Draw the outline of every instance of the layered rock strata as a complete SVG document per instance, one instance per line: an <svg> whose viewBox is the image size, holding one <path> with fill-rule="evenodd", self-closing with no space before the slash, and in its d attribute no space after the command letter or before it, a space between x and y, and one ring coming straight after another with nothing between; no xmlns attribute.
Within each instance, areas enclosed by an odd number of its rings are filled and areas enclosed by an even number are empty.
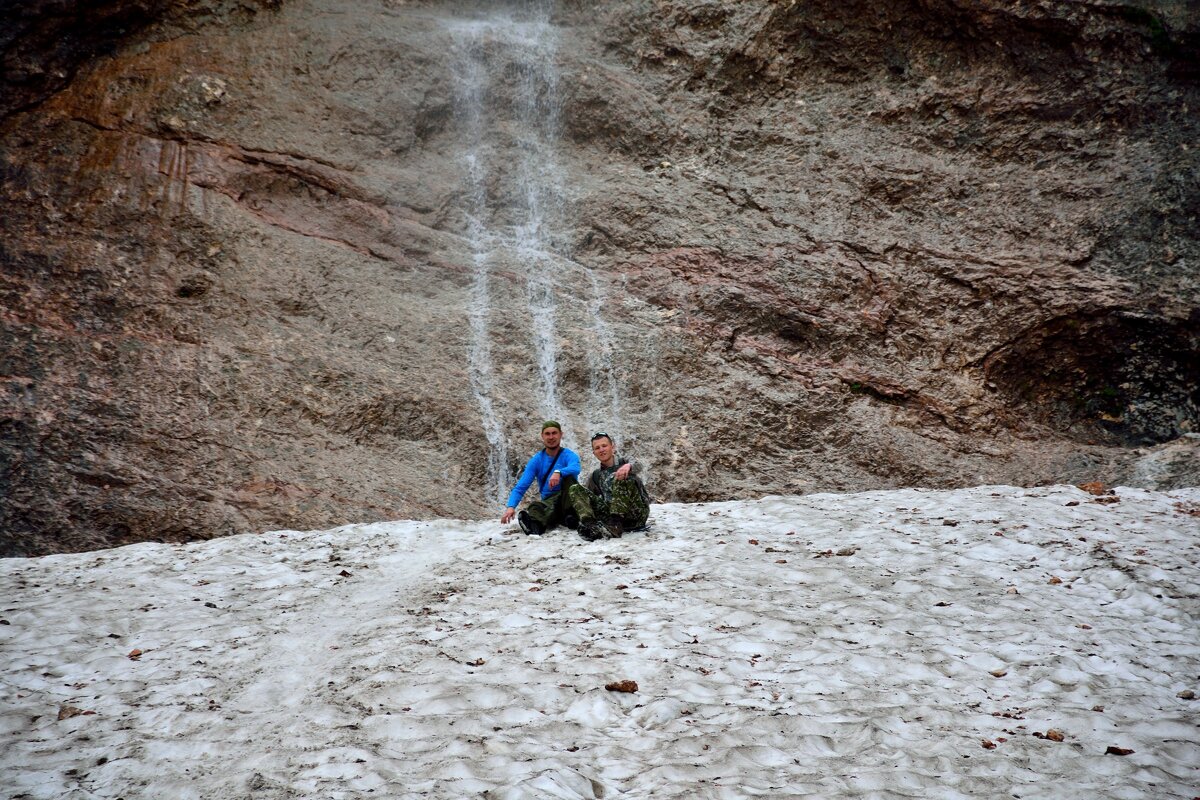
<svg viewBox="0 0 1200 800"><path fill-rule="evenodd" d="M543 402L536 350L550 348L570 442L585 446L587 429L620 425L623 450L647 464L658 499L695 500L829 490L1095 480L1163 487L1195 482L1200 378L1198 13L1185 2L769 2L641 1L557 6L549 19L558 46L524 54L495 28L530 16L529 8L442 2L157 3L109 1L84 11L68 2L6 11L0 133L0 238L1 551L13 555L402 517L495 514L482 390L503 433L508 472L534 449ZM554 341L538 340L527 262L513 249L486 262L486 387L472 374L469 308L481 288L464 155L477 152L494 166L480 185L496 231L516 227L517 158L530 141L516 112L534 54L548 52L556 72L554 165L563 177L552 232ZM488 72L481 140L464 124L454 64L467 25ZM596 373L611 360L616 398Z"/></svg>

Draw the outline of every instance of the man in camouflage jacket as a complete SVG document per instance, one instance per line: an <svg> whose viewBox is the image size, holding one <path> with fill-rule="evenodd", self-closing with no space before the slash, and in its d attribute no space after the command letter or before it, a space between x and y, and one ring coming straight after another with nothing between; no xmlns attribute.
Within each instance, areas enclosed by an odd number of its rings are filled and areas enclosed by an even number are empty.
<svg viewBox="0 0 1200 800"><path fill-rule="evenodd" d="M619 537L625 531L644 527L649 515L649 496L640 477L641 467L617 456L611 437L605 433L596 433L591 441L593 451L601 466L594 470L585 483L571 485L567 491L568 500L578 517L580 535L589 540Z"/></svg>

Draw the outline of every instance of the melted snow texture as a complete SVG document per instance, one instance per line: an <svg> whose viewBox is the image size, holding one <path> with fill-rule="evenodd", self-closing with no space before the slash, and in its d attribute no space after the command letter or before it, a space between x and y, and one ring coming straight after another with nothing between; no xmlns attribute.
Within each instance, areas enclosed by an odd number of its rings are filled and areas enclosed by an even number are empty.
<svg viewBox="0 0 1200 800"><path fill-rule="evenodd" d="M1198 549L1200 490L1160 493L1124 489L1107 505L1074 488L984 488L946 492L912 490L655 507L652 532L589 544L566 532L531 540L489 523L397 523L237 537L185 546L139 545L97 553L0 562L0 669L0 792L11 798L575 798L912 797L1190 798L1200 792L1198 707L1177 693L1200 688ZM634 695L605 691L606 682L637 680ZM95 713L58 720L63 705ZM1064 732L1062 743L1034 737L1052 728ZM1109 745L1133 749L1128 756L1105 755Z"/></svg>

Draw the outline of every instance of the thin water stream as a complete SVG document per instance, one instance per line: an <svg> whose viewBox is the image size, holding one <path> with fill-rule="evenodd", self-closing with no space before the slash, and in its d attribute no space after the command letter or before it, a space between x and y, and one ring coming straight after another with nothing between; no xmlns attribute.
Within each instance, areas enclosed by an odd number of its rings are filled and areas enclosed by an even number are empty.
<svg viewBox="0 0 1200 800"><path fill-rule="evenodd" d="M605 299L598 276L569 258L565 172L557 153L561 134L561 98L557 58L560 39L546 3L535 3L519 8L496 11L482 17L447 21L454 46L452 57L455 120L466 143L463 157L465 230L473 252L473 273L468 312L470 335L468 361L471 390L479 408L488 445L488 494L500 501L511 484L505 421L502 416L501 387L496 383L490 331L493 311L489 278L500 265L524 274L527 317L538 377L538 416L563 420L570 412L560 397L558 368L560 329L573 303L590 318L592 333L586 346L589 374L588 397L570 398L570 406L583 412L588 426L601 425L617 436L620 426L618 385L613 364L614 339L602 316Z"/></svg>

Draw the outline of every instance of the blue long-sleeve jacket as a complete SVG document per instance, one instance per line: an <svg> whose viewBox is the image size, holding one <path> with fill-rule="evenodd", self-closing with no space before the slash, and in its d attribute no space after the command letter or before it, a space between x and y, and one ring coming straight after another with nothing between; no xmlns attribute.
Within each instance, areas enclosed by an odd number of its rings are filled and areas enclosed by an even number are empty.
<svg viewBox="0 0 1200 800"><path fill-rule="evenodd" d="M562 447L557 460L551 469L552 457L548 455L544 449L534 454L527 463L517 484L509 495L507 506L513 508L517 506L536 477L540 493L542 499L558 490L549 488L548 483L551 474L556 471L564 477L571 476L578 479L581 469L580 457L570 449Z"/></svg>

